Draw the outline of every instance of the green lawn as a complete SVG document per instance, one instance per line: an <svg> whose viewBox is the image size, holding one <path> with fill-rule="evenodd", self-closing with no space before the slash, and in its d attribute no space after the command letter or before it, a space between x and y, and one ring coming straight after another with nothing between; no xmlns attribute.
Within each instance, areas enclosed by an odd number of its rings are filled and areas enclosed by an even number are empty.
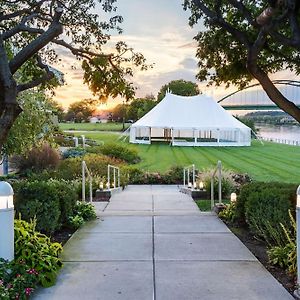
<svg viewBox="0 0 300 300"><path fill-rule="evenodd" d="M59 123L59 125L60 129L65 130L72 130L91 131L122 131L122 123L98 123L94 124L90 123ZM125 127L126 129L130 126L127 124L125 124Z"/></svg>
<svg viewBox="0 0 300 300"><path fill-rule="evenodd" d="M173 165L180 165L184 166L194 163L198 169L202 169L215 166L218 160L221 160L224 168L243 173L247 173L256 180L267 181L278 181L300 183L300 147L278 144L267 142L263 145L257 141L253 141L251 147L171 147L166 144L140 145L130 145L130 147L137 149L142 160L137 166L145 170L163 172L169 169ZM86 133L87 137L106 142L111 141L117 141L119 134L97 133Z"/></svg>

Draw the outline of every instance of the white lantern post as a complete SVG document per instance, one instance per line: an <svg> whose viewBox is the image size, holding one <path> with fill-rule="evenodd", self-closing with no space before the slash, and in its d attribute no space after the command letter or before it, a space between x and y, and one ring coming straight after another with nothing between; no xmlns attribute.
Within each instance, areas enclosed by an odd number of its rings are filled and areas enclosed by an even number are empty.
<svg viewBox="0 0 300 300"><path fill-rule="evenodd" d="M12 188L10 184L1 180L0 185L0 257L10 261L14 259L14 210L13 197L14 193Z"/></svg>
<svg viewBox="0 0 300 300"><path fill-rule="evenodd" d="M294 292L294 296L298 299L300 299L300 244L299 246L300 242L300 185L299 185L296 192L297 196L296 209L296 239L297 257L297 288Z"/></svg>

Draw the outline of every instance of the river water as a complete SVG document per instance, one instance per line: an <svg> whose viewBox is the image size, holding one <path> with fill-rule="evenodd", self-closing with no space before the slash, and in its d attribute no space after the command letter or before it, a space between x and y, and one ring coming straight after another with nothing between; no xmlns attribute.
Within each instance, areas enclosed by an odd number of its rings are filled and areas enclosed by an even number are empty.
<svg viewBox="0 0 300 300"><path fill-rule="evenodd" d="M291 140L300 142L300 126L294 125L278 125L260 124L256 124L256 128L260 129L259 130L258 135L259 135L265 138L273 138Z"/></svg>

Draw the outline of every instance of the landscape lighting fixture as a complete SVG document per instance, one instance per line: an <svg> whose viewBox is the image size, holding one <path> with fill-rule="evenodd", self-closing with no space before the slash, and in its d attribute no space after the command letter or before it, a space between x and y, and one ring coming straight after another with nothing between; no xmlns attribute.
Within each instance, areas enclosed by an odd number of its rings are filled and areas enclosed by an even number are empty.
<svg viewBox="0 0 300 300"><path fill-rule="evenodd" d="M204 189L204 185L202 181L200 181L199 186L200 190L203 190Z"/></svg>
<svg viewBox="0 0 300 300"><path fill-rule="evenodd" d="M230 198L231 203L235 203L237 201L237 197L236 193L231 193Z"/></svg>

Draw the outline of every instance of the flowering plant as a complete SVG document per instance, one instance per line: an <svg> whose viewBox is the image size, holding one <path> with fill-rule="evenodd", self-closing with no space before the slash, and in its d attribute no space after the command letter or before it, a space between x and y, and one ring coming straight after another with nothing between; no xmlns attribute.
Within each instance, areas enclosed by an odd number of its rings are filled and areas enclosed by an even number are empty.
<svg viewBox="0 0 300 300"><path fill-rule="evenodd" d="M36 287L38 283L38 272L34 269L27 266L23 260L9 262L3 259L0 259L0 299L7 300L13 299L20 300L28 299Z"/></svg>

